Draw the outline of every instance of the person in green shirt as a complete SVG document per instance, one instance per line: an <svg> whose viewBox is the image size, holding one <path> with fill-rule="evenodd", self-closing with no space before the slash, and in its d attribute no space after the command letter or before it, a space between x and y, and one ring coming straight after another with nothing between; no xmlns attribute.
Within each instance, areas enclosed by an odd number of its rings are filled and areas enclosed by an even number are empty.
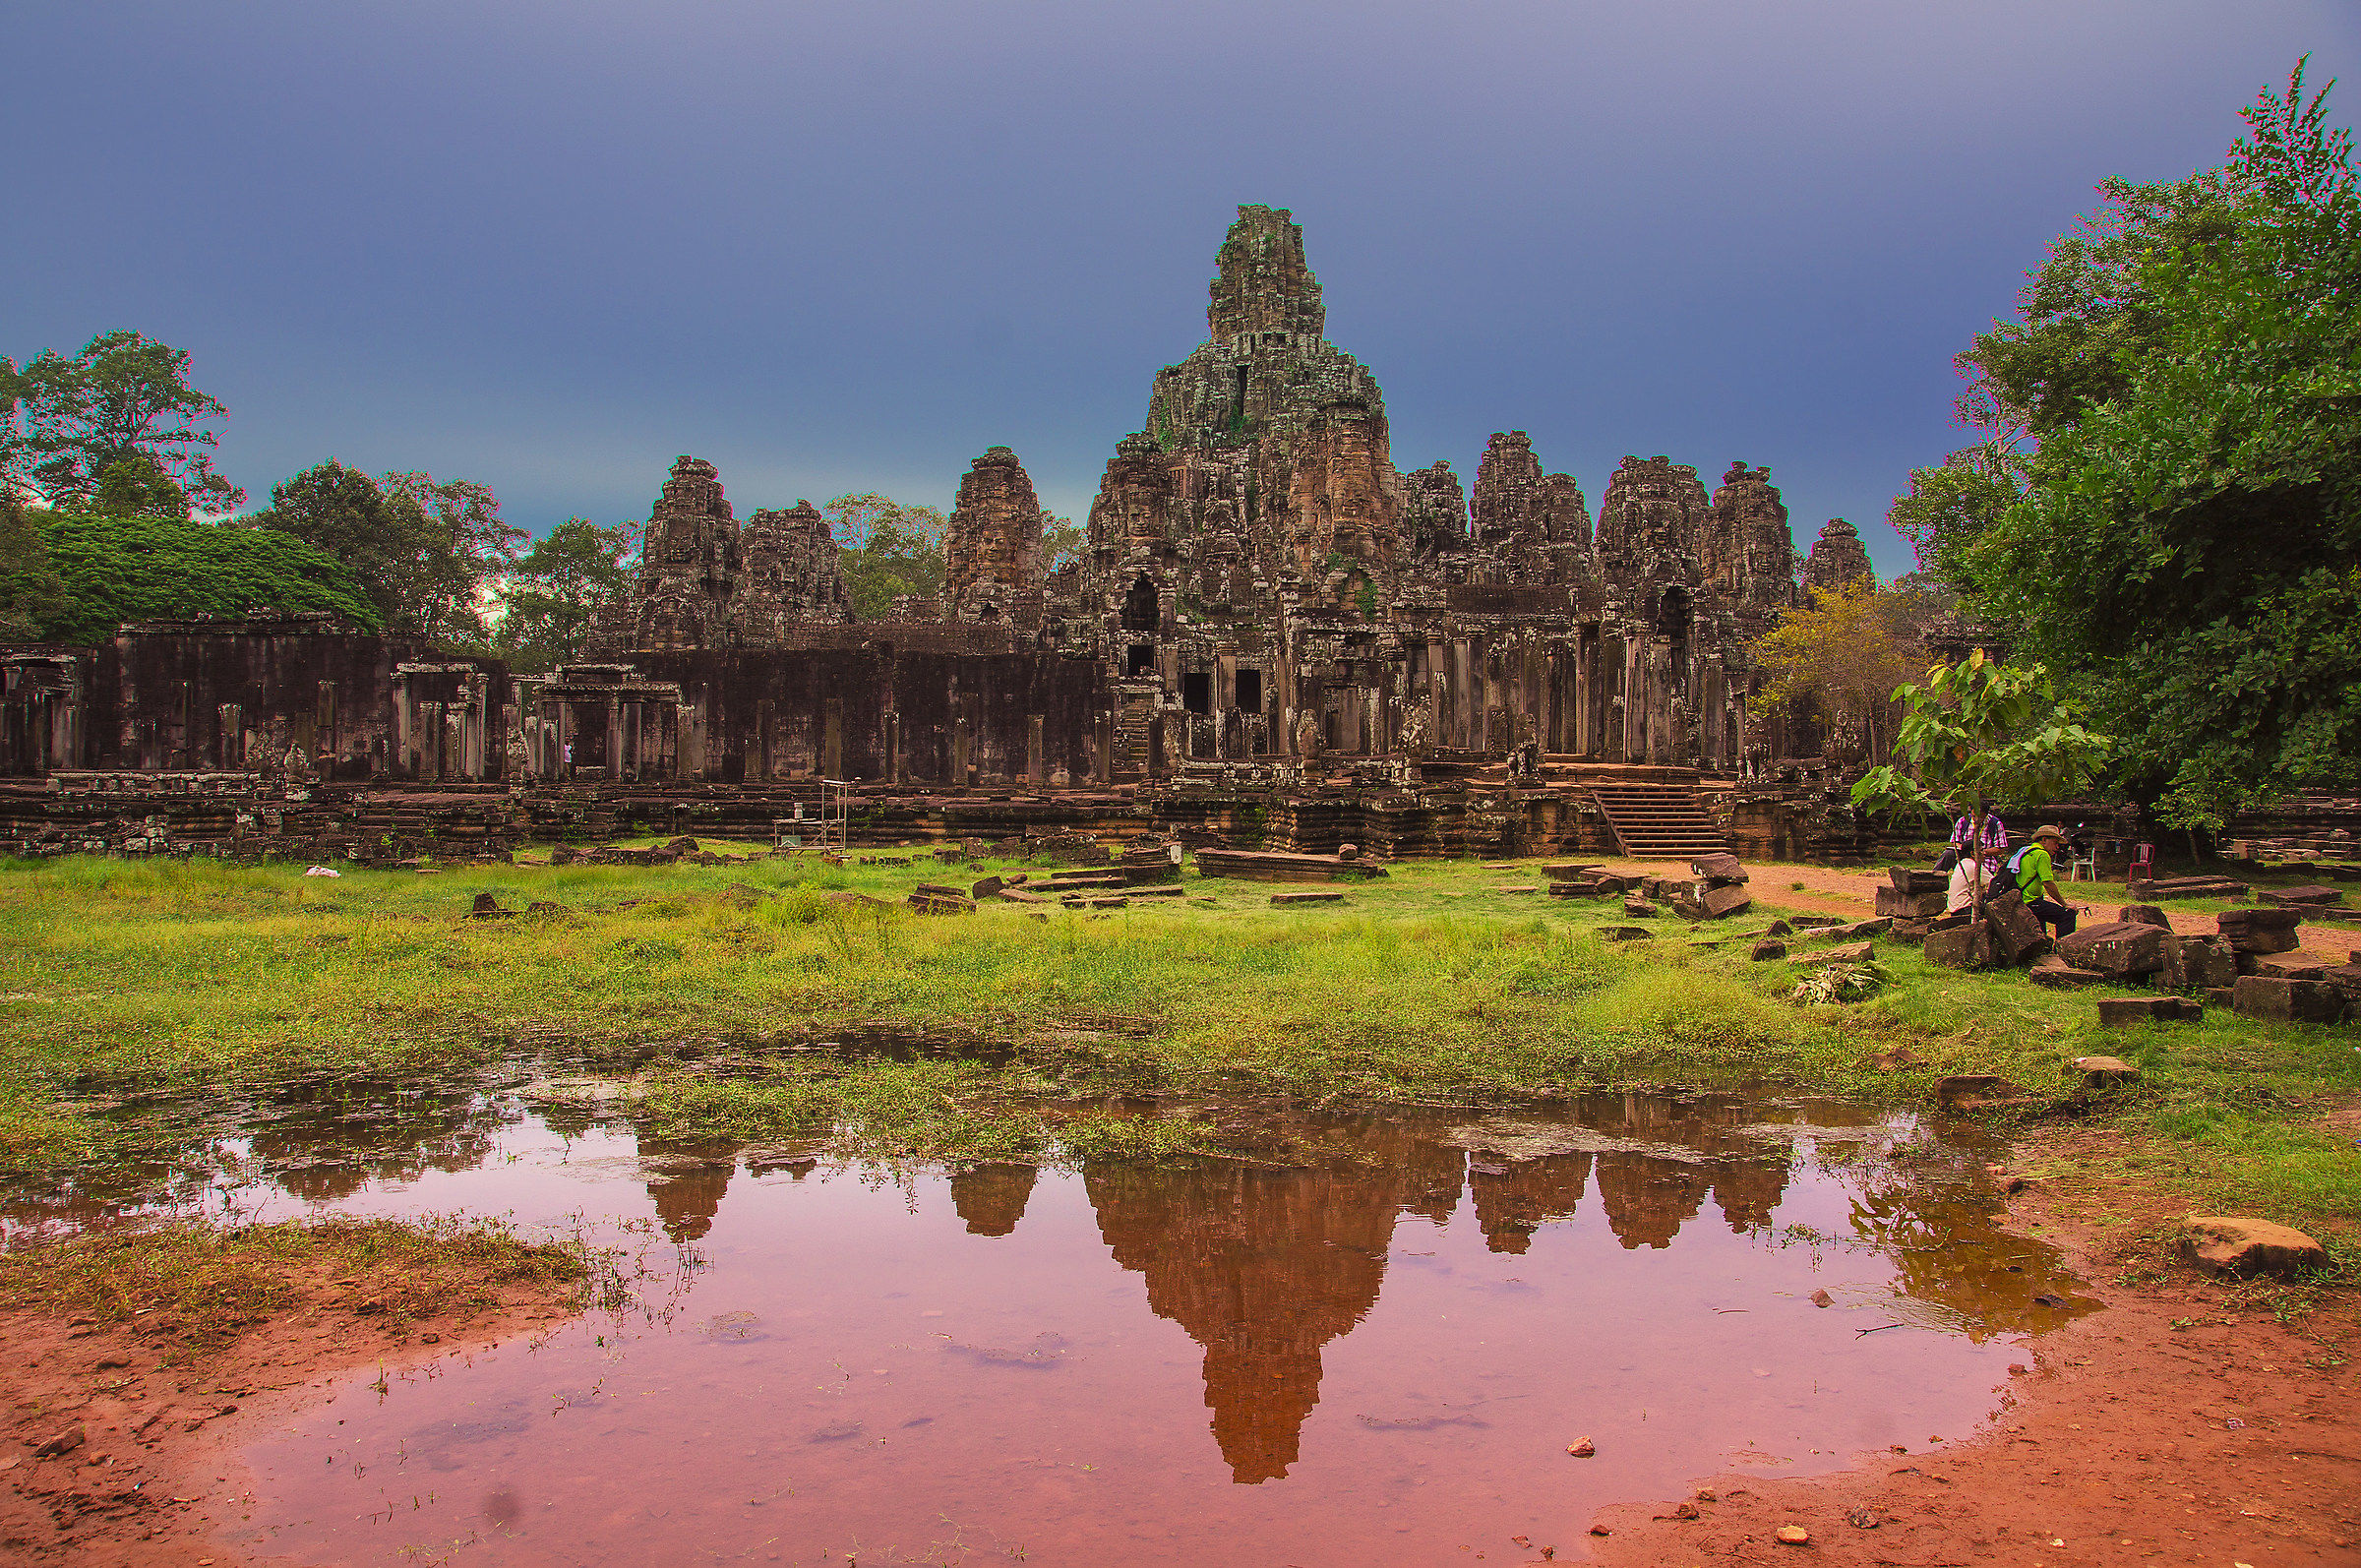
<svg viewBox="0 0 2361 1568"><path fill-rule="evenodd" d="M2031 842L2015 852L2006 865L2029 910L2061 938L2076 930L2076 911L2066 903L2056 880L2054 856L2064 849L2065 837L2061 827L2045 824L2036 831Z"/></svg>

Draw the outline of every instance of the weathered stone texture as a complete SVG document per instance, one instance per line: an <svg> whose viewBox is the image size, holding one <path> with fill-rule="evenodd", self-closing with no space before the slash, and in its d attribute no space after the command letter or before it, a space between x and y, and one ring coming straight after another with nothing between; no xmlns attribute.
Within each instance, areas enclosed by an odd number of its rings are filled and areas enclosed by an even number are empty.
<svg viewBox="0 0 2361 1568"><path fill-rule="evenodd" d="M1822 528L1810 551L1803 569L1803 580L1806 588L1817 591L1835 590L1856 580L1873 577L1874 573L1865 548L1860 542L1856 529L1844 518L1832 518Z"/></svg>
<svg viewBox="0 0 2361 1568"><path fill-rule="evenodd" d="M1011 449L996 446L975 460L960 486L946 540L944 598L955 615L982 620L1004 619L1018 602L1037 606L1043 590L1042 537L1044 517L1030 480Z"/></svg>

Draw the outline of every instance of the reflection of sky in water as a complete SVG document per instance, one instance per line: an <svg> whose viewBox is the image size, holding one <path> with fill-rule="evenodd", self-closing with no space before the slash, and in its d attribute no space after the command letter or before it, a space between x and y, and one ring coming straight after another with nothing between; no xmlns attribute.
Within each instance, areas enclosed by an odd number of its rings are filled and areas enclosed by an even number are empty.
<svg viewBox="0 0 2361 1568"><path fill-rule="evenodd" d="M240 1150L275 1177L220 1190L242 1212L312 1213L289 1188L363 1214L504 1213L532 1226L590 1216L594 1232L652 1247L648 1298L671 1316L594 1319L371 1392L365 1375L254 1449L262 1544L302 1561L393 1563L470 1540L466 1560L518 1564L746 1560L982 1561L1014 1548L1030 1563L1234 1561L1342 1563L1499 1548L1519 1533L1571 1556L1599 1503L1660 1494L1734 1463L1786 1474L1838 1466L1854 1450L1967 1434L1990 1410L2021 1332L2063 1316L2032 1297L2070 1287L2040 1244L1998 1235L1968 1152L1839 1107L1597 1095L1555 1118L1425 1115L1301 1121L1334 1154L1304 1169L1211 1161L1063 1174L1009 1167L898 1175L830 1166L767 1169L712 1144L662 1144L593 1127L569 1140L495 1101L453 1096L391 1118L297 1117ZM670 1237L695 1249L703 1267L680 1278ZM1570 1460L1565 1445L1587 1434L1599 1457ZM1762 1121L1822 1123L1766 1138Z"/></svg>

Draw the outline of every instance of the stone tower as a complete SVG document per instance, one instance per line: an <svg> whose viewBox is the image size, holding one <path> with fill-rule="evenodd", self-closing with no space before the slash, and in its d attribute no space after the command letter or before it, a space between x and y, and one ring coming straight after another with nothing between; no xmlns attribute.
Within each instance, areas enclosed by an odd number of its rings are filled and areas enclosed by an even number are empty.
<svg viewBox="0 0 2361 1568"><path fill-rule="evenodd" d="M1822 529L1812 547L1804 567L1804 585L1808 590L1821 591L1841 588L1854 580L1874 577L1873 569L1855 528L1844 518L1832 518Z"/></svg>
<svg viewBox="0 0 2361 1568"><path fill-rule="evenodd" d="M733 617L747 644L758 645L779 640L789 626L816 623L840 623L852 618L833 532L820 513L806 499L789 510L757 510L742 532L743 571L740 599Z"/></svg>
<svg viewBox="0 0 2361 1568"><path fill-rule="evenodd" d="M1044 518L1033 486L1011 448L994 447L973 461L959 488L946 542L945 603L954 618L996 620L1007 618L1016 603L1039 604L1044 578L1041 551Z"/></svg>
<svg viewBox="0 0 2361 1568"><path fill-rule="evenodd" d="M1708 579L1742 608L1768 612L1786 607L1793 597L1793 549L1788 514L1778 490L1769 481L1769 469L1749 466L1734 460L1714 495L1703 565Z"/></svg>
<svg viewBox="0 0 2361 1568"><path fill-rule="evenodd" d="M1474 500L1473 544L1488 558L1480 570L1485 579L1509 583L1536 584L1568 581L1583 574L1592 546L1591 519L1579 484L1569 475L1544 473L1525 431L1493 433L1480 466Z"/></svg>
<svg viewBox="0 0 2361 1568"><path fill-rule="evenodd" d="M742 562L741 534L712 463L685 454L676 459L649 515L636 595L632 646L650 649L725 645L730 641L730 612Z"/></svg>
<svg viewBox="0 0 2361 1568"><path fill-rule="evenodd" d="M1704 573L1699 556L1711 505L1693 466L1672 463L1664 454L1647 459L1625 455L1602 500L1596 538L1596 553L1600 573L1610 583L1636 587L1652 583L1699 584Z"/></svg>

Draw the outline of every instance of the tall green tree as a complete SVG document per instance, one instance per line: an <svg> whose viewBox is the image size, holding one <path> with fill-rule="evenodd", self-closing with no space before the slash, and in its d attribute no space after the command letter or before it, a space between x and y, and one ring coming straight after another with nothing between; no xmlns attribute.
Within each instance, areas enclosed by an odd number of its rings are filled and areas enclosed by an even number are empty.
<svg viewBox="0 0 2361 1568"><path fill-rule="evenodd" d="M190 386L190 355L132 331L101 332L70 359L47 349L22 366L0 357L0 476L29 485L52 505L91 502L103 476L121 463L148 464L174 483L189 508L224 513L243 503L246 493L213 470L212 450L219 443L213 424L227 415L222 403Z"/></svg>
<svg viewBox="0 0 2361 1568"><path fill-rule="evenodd" d="M605 528L577 515L560 524L521 555L502 587L492 649L519 671L544 672L577 653L595 610L628 587L643 525L632 522Z"/></svg>
<svg viewBox="0 0 2361 1568"><path fill-rule="evenodd" d="M2220 167L2160 186L2109 182L2100 213L2058 243L2025 294L2020 318L1979 336L1962 361L1972 376L1968 411L1997 435L2019 425L2032 440L2023 495L1939 557L1971 605L2022 652L2048 660L2096 724L2119 737L2118 779L2174 823L2213 827L2247 805L2301 790L2361 788L2361 200L2350 164L2350 136L2326 120L2327 90L2307 94L2300 62L2283 92L2267 90L2242 113L2247 129Z"/></svg>
<svg viewBox="0 0 2361 1568"><path fill-rule="evenodd" d="M940 593L946 573L945 547L949 519L936 508L901 505L882 495L872 493L837 497L820 508L836 535L840 566L856 617L863 620L880 619L889 613L894 599L903 595L931 596Z"/></svg>
<svg viewBox="0 0 2361 1568"><path fill-rule="evenodd" d="M466 481L436 482L425 472L392 472L380 478L331 459L272 486L271 508L238 519L242 525L287 533L346 564L389 631L453 645L479 645L487 635L485 611L495 584L511 566L524 531L500 519L498 501L487 487Z"/></svg>
<svg viewBox="0 0 2361 1568"><path fill-rule="evenodd" d="M268 530L227 527L181 517L119 516L82 510L57 510L36 520L46 557L64 591L39 622L40 636L80 644L103 641L125 622L242 616L261 611L291 613L325 612L357 631L377 630L376 611L343 564L298 540Z"/></svg>

